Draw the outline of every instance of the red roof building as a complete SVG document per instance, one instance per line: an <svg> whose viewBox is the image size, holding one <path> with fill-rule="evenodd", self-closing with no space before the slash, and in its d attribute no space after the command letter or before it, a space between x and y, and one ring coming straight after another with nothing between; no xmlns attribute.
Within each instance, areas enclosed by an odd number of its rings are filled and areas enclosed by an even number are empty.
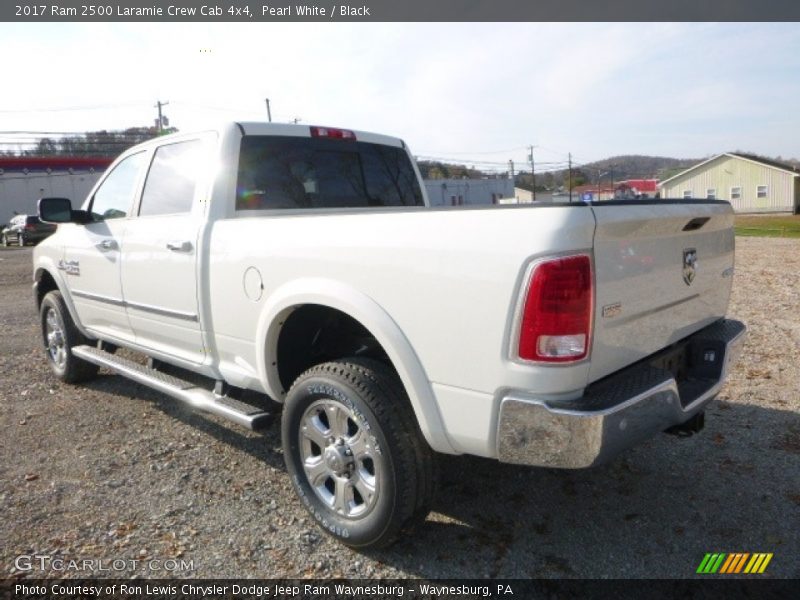
<svg viewBox="0 0 800 600"><path fill-rule="evenodd" d="M624 196L632 196L636 198L655 198L658 191L658 179L631 179L617 182L617 190Z"/></svg>
<svg viewBox="0 0 800 600"><path fill-rule="evenodd" d="M61 171L98 171L103 172L115 159L108 157L84 157L62 156L0 156L0 173L11 171L22 172L42 171L46 172Z"/></svg>

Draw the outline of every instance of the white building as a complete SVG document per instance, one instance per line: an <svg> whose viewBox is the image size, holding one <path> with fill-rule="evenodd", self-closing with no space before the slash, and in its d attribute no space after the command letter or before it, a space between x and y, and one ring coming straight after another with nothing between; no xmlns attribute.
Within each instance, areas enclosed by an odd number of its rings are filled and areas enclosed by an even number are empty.
<svg viewBox="0 0 800 600"><path fill-rule="evenodd" d="M100 176L112 161L112 158L74 157L55 156L51 157L0 157L0 226L6 223L16 214L35 214L37 210L37 201L42 197L65 197L72 200L74 206L80 205Z"/></svg>
<svg viewBox="0 0 800 600"><path fill-rule="evenodd" d="M744 213L793 212L800 215L800 168L763 157L736 152L721 154L700 163L660 183L661 198L696 198L717 199L730 201L735 211Z"/></svg>

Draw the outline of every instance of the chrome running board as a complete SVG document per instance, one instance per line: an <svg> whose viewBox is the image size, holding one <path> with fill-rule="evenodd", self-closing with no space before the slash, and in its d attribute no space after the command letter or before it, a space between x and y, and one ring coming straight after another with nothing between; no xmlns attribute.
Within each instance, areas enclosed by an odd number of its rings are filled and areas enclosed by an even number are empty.
<svg viewBox="0 0 800 600"><path fill-rule="evenodd" d="M89 345L82 345L71 348L73 355L86 361L112 370L125 377L177 399L191 408L221 417L251 430L256 430L264 427L271 421L272 415L262 409L229 397L218 395L195 384Z"/></svg>

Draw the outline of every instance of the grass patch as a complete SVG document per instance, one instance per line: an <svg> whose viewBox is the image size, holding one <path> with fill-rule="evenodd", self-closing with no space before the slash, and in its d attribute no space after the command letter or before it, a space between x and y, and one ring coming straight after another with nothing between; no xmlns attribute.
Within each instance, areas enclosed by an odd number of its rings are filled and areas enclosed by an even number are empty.
<svg viewBox="0 0 800 600"><path fill-rule="evenodd" d="M800 215L737 215L735 218L735 235L746 236L769 237L779 237L800 238Z"/></svg>

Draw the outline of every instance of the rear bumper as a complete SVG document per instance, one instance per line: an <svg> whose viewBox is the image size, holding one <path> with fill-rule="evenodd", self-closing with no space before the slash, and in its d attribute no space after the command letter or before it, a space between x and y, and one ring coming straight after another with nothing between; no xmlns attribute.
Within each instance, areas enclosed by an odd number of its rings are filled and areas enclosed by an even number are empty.
<svg viewBox="0 0 800 600"><path fill-rule="evenodd" d="M501 401L497 435L498 457L502 462L561 468L582 468L605 462L622 451L670 427L684 422L702 410L719 392L744 343L747 328L741 322L724 319L694 334L677 345L685 358L688 372L677 380L671 371L660 367L664 361L659 355L618 372L587 388L583 397L573 401L555 403L541 400L521 392L508 394ZM675 354L674 348L664 352Z"/></svg>

